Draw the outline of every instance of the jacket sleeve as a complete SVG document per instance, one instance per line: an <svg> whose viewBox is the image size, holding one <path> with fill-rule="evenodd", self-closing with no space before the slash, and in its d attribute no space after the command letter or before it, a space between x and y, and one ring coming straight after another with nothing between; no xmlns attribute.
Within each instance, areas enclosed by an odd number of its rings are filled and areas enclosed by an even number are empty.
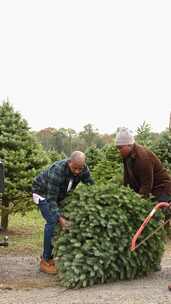
<svg viewBox="0 0 171 304"><path fill-rule="evenodd" d="M140 184L139 194L144 195L142 196L148 197L149 195L152 191L154 179L153 172L153 166L152 162L147 159L144 159L142 163L142 160L138 165L139 168Z"/></svg>
<svg viewBox="0 0 171 304"><path fill-rule="evenodd" d="M57 204L60 190L60 184L62 180L61 176L60 171L58 173L58 170L53 170L55 169L51 168L48 175L47 195L47 200L50 205L51 208L57 211L57 220L59 219L60 215L58 203Z"/></svg>
<svg viewBox="0 0 171 304"><path fill-rule="evenodd" d="M92 178L90 174L89 168L86 166L83 172L81 177L81 181L85 184L87 184L91 185L95 184L95 182Z"/></svg>
<svg viewBox="0 0 171 304"><path fill-rule="evenodd" d="M127 170L125 161L123 161L124 168L123 177L123 184L124 186L128 186L129 184L129 182Z"/></svg>

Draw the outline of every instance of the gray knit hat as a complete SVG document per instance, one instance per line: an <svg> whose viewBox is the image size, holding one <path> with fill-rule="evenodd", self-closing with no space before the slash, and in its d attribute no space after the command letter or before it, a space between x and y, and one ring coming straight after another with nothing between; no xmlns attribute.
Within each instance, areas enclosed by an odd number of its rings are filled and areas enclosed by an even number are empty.
<svg viewBox="0 0 171 304"><path fill-rule="evenodd" d="M116 135L116 140L115 138L116 146L128 145L130 145L134 144L135 141L131 131L124 127L123 127L119 129Z"/></svg>

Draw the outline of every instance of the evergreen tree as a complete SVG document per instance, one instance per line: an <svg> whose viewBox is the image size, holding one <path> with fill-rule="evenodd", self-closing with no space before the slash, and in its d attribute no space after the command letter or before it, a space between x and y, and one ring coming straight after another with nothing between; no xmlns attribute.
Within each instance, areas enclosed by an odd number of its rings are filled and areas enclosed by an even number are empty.
<svg viewBox="0 0 171 304"><path fill-rule="evenodd" d="M54 149L50 149L52 150L48 150L47 153L49 158L52 164L53 163L57 161L60 160L67 158L65 154L62 152L61 154Z"/></svg>
<svg viewBox="0 0 171 304"><path fill-rule="evenodd" d="M171 132L168 128L167 130L163 131L160 135L159 139L155 146L154 152L157 154L161 161L167 169L169 169L171 173Z"/></svg>
<svg viewBox="0 0 171 304"><path fill-rule="evenodd" d="M9 101L4 101L0 109L0 160L5 164L5 190L2 197L1 214L1 225L5 230L8 226L8 218L9 212L25 211L31 204L32 199L31 190L32 181L38 171L48 164L49 160L44 151L41 145L37 143L29 128L26 120L22 118L20 113L14 111L13 107L10 105ZM11 202L13 207L11 209Z"/></svg>
<svg viewBox="0 0 171 304"><path fill-rule="evenodd" d="M151 127L150 124L149 124L144 121L142 125L139 127L137 129L136 141L141 145L146 146L148 148L152 148L153 146L153 140L151 131Z"/></svg>
<svg viewBox="0 0 171 304"><path fill-rule="evenodd" d="M91 171L97 164L98 163L103 159L103 154L100 149L99 149L95 146L91 146L87 148L85 152L86 156L86 163L88 166L90 170Z"/></svg>

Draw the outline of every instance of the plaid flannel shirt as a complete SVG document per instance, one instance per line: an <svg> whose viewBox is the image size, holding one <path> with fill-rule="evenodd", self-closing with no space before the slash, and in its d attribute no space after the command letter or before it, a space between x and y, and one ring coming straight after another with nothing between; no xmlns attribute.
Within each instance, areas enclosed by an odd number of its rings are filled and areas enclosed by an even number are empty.
<svg viewBox="0 0 171 304"><path fill-rule="evenodd" d="M85 165L82 171L78 176L74 176L70 170L67 159L63 160L57 161L51 165L48 169L44 171L34 179L32 187L32 192L41 195L41 196L46 198L47 201L52 209L56 209L57 207L59 214L60 201L62 201L67 195L67 190L69 182L72 178L73 183L72 184L71 191L76 188L79 182L83 182L85 184L94 184L94 182L90 175L89 168Z"/></svg>

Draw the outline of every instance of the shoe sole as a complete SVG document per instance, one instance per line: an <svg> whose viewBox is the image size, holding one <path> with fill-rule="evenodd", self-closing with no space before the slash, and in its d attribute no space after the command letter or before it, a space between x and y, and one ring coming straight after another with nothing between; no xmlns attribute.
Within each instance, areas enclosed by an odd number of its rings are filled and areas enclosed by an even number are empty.
<svg viewBox="0 0 171 304"><path fill-rule="evenodd" d="M45 274L49 274L54 275L58 273L56 272L49 272L39 269L39 271L45 273Z"/></svg>

